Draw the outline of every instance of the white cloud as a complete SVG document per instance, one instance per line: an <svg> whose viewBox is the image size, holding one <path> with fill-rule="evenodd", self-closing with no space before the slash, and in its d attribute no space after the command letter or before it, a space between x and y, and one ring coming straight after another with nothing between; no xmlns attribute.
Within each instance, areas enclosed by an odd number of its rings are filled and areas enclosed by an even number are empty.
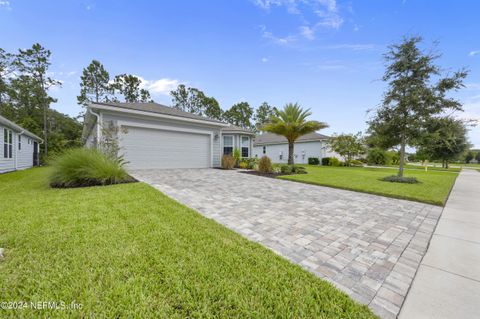
<svg viewBox="0 0 480 319"><path fill-rule="evenodd" d="M262 32L262 37L267 39L271 41L273 43L280 45L288 45L296 41L297 40L297 36L292 35L284 36L286 37L281 37L275 36L272 32L268 31L267 30L265 26L261 26Z"/></svg>
<svg viewBox="0 0 480 319"><path fill-rule="evenodd" d="M5 9L9 10L11 9L10 2L7 0L0 0L0 8L5 8Z"/></svg>
<svg viewBox="0 0 480 319"><path fill-rule="evenodd" d="M294 33L284 37L280 37L274 36L272 32L263 30L262 37L272 40L272 42L283 45L293 41L300 37L305 39L314 40L316 32L317 32L323 29L329 29L338 30L343 24L344 20L339 12L336 0L253 0L253 3L260 8L269 12L274 7L285 7L288 13L299 16L302 23ZM314 18L305 18L308 16L312 16L313 13Z"/></svg>
<svg viewBox="0 0 480 319"><path fill-rule="evenodd" d="M468 55L472 57L478 55L480 55L480 50L476 50L469 52L469 53Z"/></svg>
<svg viewBox="0 0 480 319"><path fill-rule="evenodd" d="M305 38L309 40L313 40L315 37L315 33L313 29L308 26L301 26L300 29L300 34Z"/></svg>
<svg viewBox="0 0 480 319"><path fill-rule="evenodd" d="M374 44L339 44L335 45L332 45L324 47L327 49L349 49L355 51L371 50L375 48L377 46Z"/></svg>
<svg viewBox="0 0 480 319"><path fill-rule="evenodd" d="M465 84L466 89L471 90L480 90L480 83L469 83Z"/></svg>
<svg viewBox="0 0 480 319"><path fill-rule="evenodd" d="M174 79L163 78L161 79L147 82L147 89L152 92L163 95L169 95L171 90L175 90L180 83L178 80Z"/></svg>
<svg viewBox="0 0 480 319"><path fill-rule="evenodd" d="M261 62L265 63L269 61L270 60L266 57L263 57L261 60Z"/></svg>
<svg viewBox="0 0 480 319"><path fill-rule="evenodd" d="M480 124L480 95L478 95L467 98L463 104L464 112L458 114L459 118L470 120L476 120ZM480 126L476 126L471 128L469 133L470 141L474 144L475 148L480 148Z"/></svg>
<svg viewBox="0 0 480 319"><path fill-rule="evenodd" d="M179 81L175 79L163 78L156 80L147 80L142 77L138 76L137 76L141 81L142 83L140 87L141 88L146 89L153 93L161 95L169 95L171 91L177 88L177 87L180 83Z"/></svg>
<svg viewBox="0 0 480 319"><path fill-rule="evenodd" d="M169 95L172 90L176 89L181 82L175 79L163 78L156 80L149 80L137 75L133 75L140 79L141 83L140 85L140 89L147 89L150 93L160 95ZM115 83L112 78L109 82L111 84Z"/></svg>

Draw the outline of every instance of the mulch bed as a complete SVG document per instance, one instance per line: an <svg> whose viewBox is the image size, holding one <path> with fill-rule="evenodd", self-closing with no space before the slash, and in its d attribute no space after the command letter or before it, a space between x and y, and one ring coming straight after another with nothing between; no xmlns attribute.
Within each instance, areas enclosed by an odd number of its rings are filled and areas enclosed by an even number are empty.
<svg viewBox="0 0 480 319"><path fill-rule="evenodd" d="M250 171L241 171L240 173L248 174L253 175L260 176L264 177L275 178L279 176L288 175L293 175L290 173L285 173L277 172L279 173L274 172L270 173L262 173L258 171L252 170Z"/></svg>
<svg viewBox="0 0 480 319"><path fill-rule="evenodd" d="M119 182L111 182L103 184L96 181L88 180L90 181L84 181L80 183L72 184L68 184L68 185L61 183L50 183L50 187L53 188L81 188L85 187L102 186L106 186L119 184L134 183L139 182L138 180L131 176L127 179L127 180Z"/></svg>

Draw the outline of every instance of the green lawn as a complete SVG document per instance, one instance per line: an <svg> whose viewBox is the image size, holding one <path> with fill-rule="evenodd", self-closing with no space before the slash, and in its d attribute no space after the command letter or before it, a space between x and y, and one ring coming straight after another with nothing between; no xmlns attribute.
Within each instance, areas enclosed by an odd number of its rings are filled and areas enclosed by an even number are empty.
<svg viewBox="0 0 480 319"><path fill-rule="evenodd" d="M409 170L405 171L405 176L414 176L422 183L416 184L411 184L391 183L378 180L383 177L396 174L396 171L389 168L338 167L312 166L305 166L309 174L292 175L282 176L280 178L296 181L351 190L375 194L392 197L412 200L429 203L437 205L444 205L455 180L458 174L445 172L435 171Z"/></svg>
<svg viewBox="0 0 480 319"><path fill-rule="evenodd" d="M461 168L459 167L455 167L443 168L440 166L428 166L428 171L439 171L456 172L460 172L461 170ZM405 165L405 169L425 170L424 166L410 164L406 164L408 165ZM398 169L399 166L397 165L388 165L387 167Z"/></svg>
<svg viewBox="0 0 480 319"><path fill-rule="evenodd" d="M0 310L0 317L15 317L154 318L227 318L375 318L366 306L359 305L329 284L258 244L249 241L219 224L178 203L143 183L72 189L49 189L46 184L47 169L41 168L0 175L0 247L5 248L5 258L0 261L0 289L1 301L23 301L32 302L51 301L82 304L82 310Z"/></svg>

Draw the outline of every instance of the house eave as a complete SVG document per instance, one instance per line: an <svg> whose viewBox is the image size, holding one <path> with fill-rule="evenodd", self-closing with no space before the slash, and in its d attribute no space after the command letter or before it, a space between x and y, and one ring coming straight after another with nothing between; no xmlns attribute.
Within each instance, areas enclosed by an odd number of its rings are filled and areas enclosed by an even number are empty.
<svg viewBox="0 0 480 319"><path fill-rule="evenodd" d="M254 142L254 146L258 146L273 145L286 145L289 143L286 141L284 142ZM294 143L296 144L308 142L319 142L326 141L329 139L327 138L324 138L320 139L313 139L297 141Z"/></svg>
<svg viewBox="0 0 480 319"><path fill-rule="evenodd" d="M177 121L193 123L211 126L218 127L227 127L229 124L205 120L195 119L179 116L170 115L158 113L142 111L112 106L103 105L92 103L87 107L103 111L116 112L126 114L136 115L166 119L174 120Z"/></svg>

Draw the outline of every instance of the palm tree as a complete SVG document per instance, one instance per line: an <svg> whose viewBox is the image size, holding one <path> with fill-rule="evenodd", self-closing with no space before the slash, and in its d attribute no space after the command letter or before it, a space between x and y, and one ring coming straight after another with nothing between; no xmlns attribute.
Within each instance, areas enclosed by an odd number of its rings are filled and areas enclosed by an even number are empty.
<svg viewBox="0 0 480 319"><path fill-rule="evenodd" d="M294 143L299 137L327 127L329 126L325 123L316 121L306 121L306 118L311 115L310 109L303 110L300 105L289 103L285 105L283 109L277 111L276 114L272 115L269 122L262 126L260 130L284 136L288 142L289 148L288 165L294 165Z"/></svg>

